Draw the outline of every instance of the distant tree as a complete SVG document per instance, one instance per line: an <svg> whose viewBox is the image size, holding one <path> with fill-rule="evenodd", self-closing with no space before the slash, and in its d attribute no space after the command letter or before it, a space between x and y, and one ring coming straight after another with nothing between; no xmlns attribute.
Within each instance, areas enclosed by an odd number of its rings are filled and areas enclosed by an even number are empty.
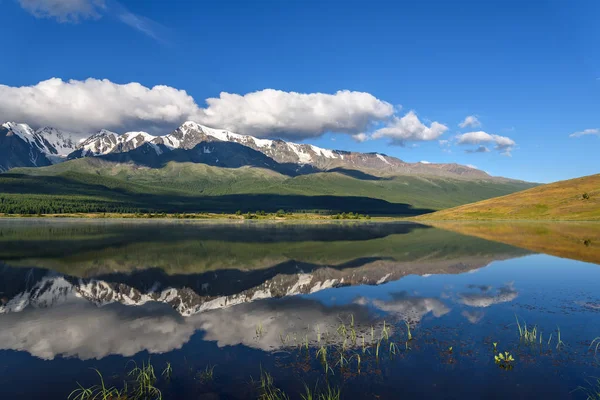
<svg viewBox="0 0 600 400"><path fill-rule="evenodd" d="M242 215L242 211L240 210L238 210L234 213L239 216Z"/></svg>
<svg viewBox="0 0 600 400"><path fill-rule="evenodd" d="M284 217L285 215L285 211L281 209L277 211L276 214L277 217Z"/></svg>

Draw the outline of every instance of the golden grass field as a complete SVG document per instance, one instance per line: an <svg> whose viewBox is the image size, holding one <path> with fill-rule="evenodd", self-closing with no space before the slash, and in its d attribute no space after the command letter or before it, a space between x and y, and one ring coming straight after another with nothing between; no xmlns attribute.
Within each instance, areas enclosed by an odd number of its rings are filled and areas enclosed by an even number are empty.
<svg viewBox="0 0 600 400"><path fill-rule="evenodd" d="M583 221L600 221L600 174L547 184L512 194L452 208L413 218L418 221L435 220L560 220Z"/></svg>
<svg viewBox="0 0 600 400"><path fill-rule="evenodd" d="M555 256L600 264L600 222L498 222L445 221L435 221L428 224L438 228L507 244L537 252L548 254Z"/></svg>

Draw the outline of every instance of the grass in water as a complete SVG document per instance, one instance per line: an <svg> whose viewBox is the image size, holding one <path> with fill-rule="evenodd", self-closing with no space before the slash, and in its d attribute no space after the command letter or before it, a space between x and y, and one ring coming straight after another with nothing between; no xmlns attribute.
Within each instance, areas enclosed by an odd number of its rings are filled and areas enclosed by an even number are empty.
<svg viewBox="0 0 600 400"><path fill-rule="evenodd" d="M316 386L312 391L305 383L305 390L304 394L301 394L300 397L303 400L340 400L341 392L340 388L333 388L328 385L324 390L319 393Z"/></svg>
<svg viewBox="0 0 600 400"><path fill-rule="evenodd" d="M201 382L206 384L207 383L212 382L214 379L214 373L215 365L211 366L210 364L206 366L204 370L203 370L198 373L198 377Z"/></svg>
<svg viewBox="0 0 600 400"><path fill-rule="evenodd" d="M121 398L125 399L127 397L122 397L123 393L122 393L114 387L107 388L105 384L104 379L101 373L97 369L93 369L98 375L100 379L100 385L94 385L88 388L84 388L81 384L77 383L79 387L73 391L69 394L68 399L79 400L116 400Z"/></svg>
<svg viewBox="0 0 600 400"><path fill-rule="evenodd" d="M261 369L261 381L259 389L260 393L259 400L290 400L289 396L284 392L278 388L274 385L273 378L270 374L266 372Z"/></svg>
<svg viewBox="0 0 600 400"><path fill-rule="evenodd" d="M525 321L522 327L519 320L515 315L519 332L519 336L521 341L527 344L536 344L537 340L538 331L536 326L530 329L528 327Z"/></svg>
<svg viewBox="0 0 600 400"><path fill-rule="evenodd" d="M412 334L410 328L410 324L406 321L404 321L406 325L407 329L407 333L408 341L411 341L413 339Z"/></svg>
<svg viewBox="0 0 600 400"><path fill-rule="evenodd" d="M155 386L157 379L155 373L154 368L150 362L146 363L142 363L142 368L138 367L134 362L135 367L129 372L128 376L132 377L134 382L134 390L132 396L134 399L155 400L162 400L162 392Z"/></svg>
<svg viewBox="0 0 600 400"><path fill-rule="evenodd" d="M594 355L596 356L600 347L600 337L596 337L591 343L590 347L588 348L590 349L594 348L594 344L595 346Z"/></svg>
<svg viewBox="0 0 600 400"><path fill-rule="evenodd" d="M166 366L161 375L167 380L171 380L170 379L172 375L172 367L170 362L168 362L167 361Z"/></svg>

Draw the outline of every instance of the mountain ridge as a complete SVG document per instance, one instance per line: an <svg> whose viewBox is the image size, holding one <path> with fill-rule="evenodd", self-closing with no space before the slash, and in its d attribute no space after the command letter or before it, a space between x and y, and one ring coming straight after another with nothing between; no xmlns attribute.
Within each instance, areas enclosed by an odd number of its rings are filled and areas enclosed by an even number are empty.
<svg viewBox="0 0 600 400"><path fill-rule="evenodd" d="M209 159L213 162L208 164L219 166L219 162L224 163L224 157L234 157L239 153L227 151L223 154L218 154L217 143L235 143L260 153L281 165L285 165L287 170L299 173L340 169L358 170L376 175L423 175L456 177L466 179L516 180L500 177L493 177L481 170L453 163L409 163L382 153L365 153L326 149L308 144L300 144L277 139L261 139L253 136L234 133L226 130L210 128L189 120L170 133L158 136L141 131L120 134L103 129L80 141L74 140L72 134L49 127L45 127L35 131L26 124L18 124L10 122L2 124L2 128L14 134L30 146L34 154L30 157L21 157L22 161L18 163L3 163L4 157L0 157L0 170L5 171L14 167L31 167L44 166L63 161L86 157L102 157L123 162L145 162L137 153L128 158L128 153L143 148L137 152L145 152L148 166L164 165L168 161L182 159L195 160L202 163ZM182 150L191 154L191 156L182 156ZM176 156L169 155L174 151L180 151Z"/></svg>

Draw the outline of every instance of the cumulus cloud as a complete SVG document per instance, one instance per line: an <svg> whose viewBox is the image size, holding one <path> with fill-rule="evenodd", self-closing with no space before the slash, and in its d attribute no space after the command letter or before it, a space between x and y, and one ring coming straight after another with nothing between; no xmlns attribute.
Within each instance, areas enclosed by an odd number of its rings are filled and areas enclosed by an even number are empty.
<svg viewBox="0 0 600 400"><path fill-rule="evenodd" d="M495 149L505 155L509 156L516 145L516 143L509 137L492 134L487 133L483 131L475 131L457 135L457 143L460 145L472 145L495 144ZM484 146L480 146L479 148L470 152L482 152L478 149L481 149L485 152Z"/></svg>
<svg viewBox="0 0 600 400"><path fill-rule="evenodd" d="M31 86L15 87L0 85L0 115L9 120L29 123L37 127L47 125L71 131L87 133L103 128L119 131L130 130L146 130L156 133L164 133L187 120L194 120L205 125L263 137L279 137L291 139L301 139L319 136L326 132L335 132L356 134L355 139L367 139L366 135L361 133L374 123L388 119L395 110L390 104L364 92L340 91L333 94L315 93L306 94L267 89L244 95L221 93L220 97L207 99L208 108L201 108L190 95L183 90L161 85L149 88L137 83L118 84L105 79L101 80L91 78L83 81L74 80L64 81L58 78L53 78Z"/></svg>
<svg viewBox="0 0 600 400"><path fill-rule="evenodd" d="M480 293L462 293L458 294L459 302L470 307L485 308L495 304L504 303L512 301L518 297L518 293L512 284L508 284L501 287L494 294L491 289L484 290L479 286Z"/></svg>
<svg viewBox="0 0 600 400"><path fill-rule="evenodd" d="M488 148L485 146L480 146L474 149L466 149L465 152L468 153L483 153L490 152L489 148Z"/></svg>
<svg viewBox="0 0 600 400"><path fill-rule="evenodd" d="M473 128L480 127L481 125L480 121L478 119L475 115L470 115L465 118L459 125L460 128L472 127Z"/></svg>
<svg viewBox="0 0 600 400"><path fill-rule="evenodd" d="M362 142L369 140L369 136L365 133L357 133L359 134L352 135L352 137L355 141L363 143Z"/></svg>
<svg viewBox="0 0 600 400"><path fill-rule="evenodd" d="M199 109L193 98L183 90L178 90L168 86L156 86L149 88L138 83L118 84L108 80L88 79L84 81L71 80L66 82L58 78L52 78L32 86L14 87L0 85L0 115L9 120L31 124L35 127L44 126L51 126L69 131L86 133L103 128L115 130L154 130L165 129L195 116L199 113Z"/></svg>
<svg viewBox="0 0 600 400"><path fill-rule="evenodd" d="M100 18L103 12L106 8L105 0L18 0L21 7L33 15L38 18L52 18L56 19L60 22L79 22L80 20L94 18L92 19Z"/></svg>
<svg viewBox="0 0 600 400"><path fill-rule="evenodd" d="M600 136L600 129L596 128L591 128L593 129L586 129L582 131L575 132L569 135L571 137L579 137L589 135L596 135Z"/></svg>
<svg viewBox="0 0 600 400"><path fill-rule="evenodd" d="M326 132L335 132L357 134L365 131L371 124L388 118L393 115L394 109L392 105L375 97L369 93L344 90L332 94L287 92L271 89L263 90L242 95L222 92L218 98L210 98L206 100L208 107L201 110L198 117L201 123L255 136L266 137L280 136L295 139L317 137Z"/></svg>
<svg viewBox="0 0 600 400"><path fill-rule="evenodd" d="M386 301L376 299L372 300L360 298L356 301L360 304L370 304L376 308L392 315L400 319L414 324L420 322L423 317L430 313L439 318L451 311L443 302L436 298L412 296L405 291L390 294L391 300Z"/></svg>
<svg viewBox="0 0 600 400"><path fill-rule="evenodd" d="M401 118L394 116L390 122L384 127L375 131L372 136L374 139L385 138L389 138L391 144L403 146L409 141L430 141L438 139L443 133L447 131L448 127L438 122L432 122L429 127L421 122L414 111L411 111Z"/></svg>
<svg viewBox="0 0 600 400"><path fill-rule="evenodd" d="M467 167L474 169L479 169L478 167L472 164L466 164Z"/></svg>

